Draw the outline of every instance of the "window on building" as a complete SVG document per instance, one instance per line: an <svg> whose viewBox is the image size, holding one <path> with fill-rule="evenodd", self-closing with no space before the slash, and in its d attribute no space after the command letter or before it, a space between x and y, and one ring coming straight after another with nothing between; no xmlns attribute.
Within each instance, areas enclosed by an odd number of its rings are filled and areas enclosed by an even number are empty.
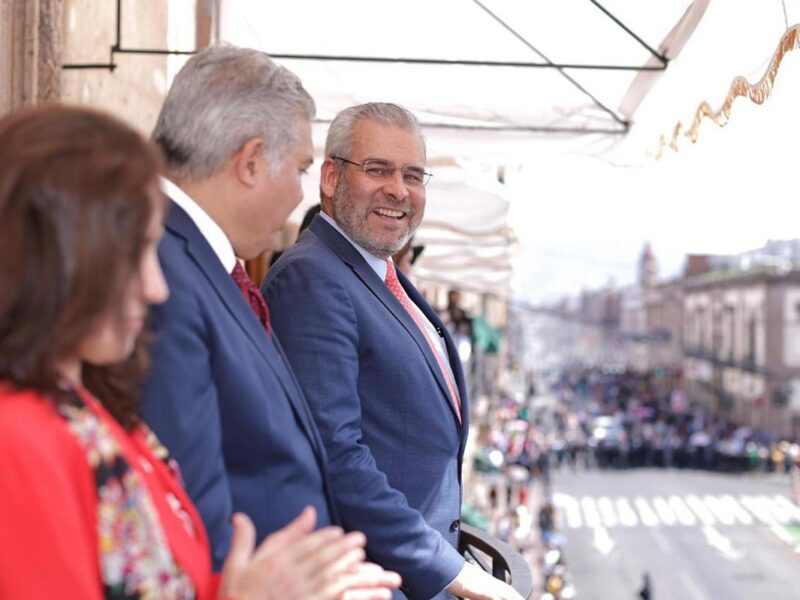
<svg viewBox="0 0 800 600"><path fill-rule="evenodd" d="M757 325L755 316L750 316L747 329L747 341L746 345L747 351L746 359L748 363L755 364L756 352L756 339Z"/></svg>

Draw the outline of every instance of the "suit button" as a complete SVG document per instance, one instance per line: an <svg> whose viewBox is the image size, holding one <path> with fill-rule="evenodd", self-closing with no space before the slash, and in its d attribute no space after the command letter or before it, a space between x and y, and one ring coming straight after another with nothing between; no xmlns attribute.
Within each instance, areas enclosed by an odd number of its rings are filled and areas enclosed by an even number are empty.
<svg viewBox="0 0 800 600"><path fill-rule="evenodd" d="M455 519L450 525L449 529L451 533L454 533L458 531L460 527L461 521L460 523L460 519Z"/></svg>

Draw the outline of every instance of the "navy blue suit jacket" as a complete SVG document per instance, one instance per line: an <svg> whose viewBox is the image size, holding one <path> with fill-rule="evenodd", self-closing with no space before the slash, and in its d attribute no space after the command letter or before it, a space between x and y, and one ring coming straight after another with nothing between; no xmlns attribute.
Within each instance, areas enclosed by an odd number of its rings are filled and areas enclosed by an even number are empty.
<svg viewBox="0 0 800 600"><path fill-rule="evenodd" d="M254 520L259 540L289 522L308 504L316 507L319 527L338 520L330 499L326 452L301 391L276 340L271 341L243 295L193 221L181 208L172 202L158 254L171 292L167 302L153 309L154 335L151 372L145 388L142 416L179 463L187 490L200 511L210 539L215 569L219 569L229 549L231 530L230 519L233 511L243 511Z"/></svg>
<svg viewBox="0 0 800 600"><path fill-rule="evenodd" d="M461 496L461 463L466 439L468 407L463 375L456 349L437 315L402 274L397 274L409 296L444 337L463 405L464 422L460 425L448 394L448 388L429 346L414 321L353 245L319 215L295 245L286 251L270 271L261 288L272 311L274 325L307 398L326 445L337 507L345 528L362 530L367 536L367 551L372 561L402 574L404 587L411 598L450 597L442 591L459 573L464 561L456 552Z"/></svg>

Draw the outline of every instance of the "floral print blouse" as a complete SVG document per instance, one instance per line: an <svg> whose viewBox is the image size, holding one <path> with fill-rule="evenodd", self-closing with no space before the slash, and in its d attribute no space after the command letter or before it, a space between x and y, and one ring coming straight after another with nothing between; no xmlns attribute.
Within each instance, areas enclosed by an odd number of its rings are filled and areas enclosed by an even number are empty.
<svg viewBox="0 0 800 600"><path fill-rule="evenodd" d="M84 390L71 391L68 400L58 405L34 392L0 388L0 516L9 511L19 517L8 522L12 535L7 537L3 515L0 521L0 597L30 597L204 600L215 596L208 541L196 511L180 485L177 467L153 433L142 423L131 432L126 432L94 397ZM26 482L34 477L37 466L43 466L40 476L54 470L51 486L32 481L26 491ZM61 540L62 527L52 527L53 522L72 532L76 544ZM74 552L88 554L81 559L70 555ZM63 508L62 518L51 518ZM83 531L93 523L94 532ZM52 595L38 595L50 588ZM35 439L37 448L27 448Z"/></svg>

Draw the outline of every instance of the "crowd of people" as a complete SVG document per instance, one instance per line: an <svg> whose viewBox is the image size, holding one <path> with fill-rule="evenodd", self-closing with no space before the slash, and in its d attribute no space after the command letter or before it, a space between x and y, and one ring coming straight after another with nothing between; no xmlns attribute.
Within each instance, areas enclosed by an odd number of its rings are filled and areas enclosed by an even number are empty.
<svg viewBox="0 0 800 600"><path fill-rule="evenodd" d="M679 371L668 372L659 369L641 373L630 369L606 370L595 367L578 367L561 372L552 389L559 401L549 447L554 467L662 467L691 468L728 471L760 470L789 472L800 460L800 445L793 441L779 438L716 415L689 399L683 391Z"/></svg>
<svg viewBox="0 0 800 600"><path fill-rule="evenodd" d="M560 532L550 491L550 451L542 433L545 429L541 417L547 412L530 406L536 393L532 390L522 402L509 396L498 398L490 408L478 437L478 445L474 457L475 479L470 499L481 512L474 524L485 528L521 553L534 568L537 588L541 590L541 600L567 600L574 597L576 593L563 549L565 538Z"/></svg>
<svg viewBox="0 0 800 600"><path fill-rule="evenodd" d="M260 52L219 44L195 54L180 71L166 97L150 142L113 116L86 108L54 105L25 109L0 121L0 398L0 598L190 598L261 599L480 598L519 600L519 594L459 555L461 467L469 424L469 404L457 349L444 324L391 259L409 242L425 211L425 142L413 114L394 104L370 103L345 109L331 122L321 168L321 210L301 238L276 261L259 291L242 264L274 248L277 234L302 197L301 178L314 161L310 123L316 107L297 77Z"/></svg>
<svg viewBox="0 0 800 600"><path fill-rule="evenodd" d="M554 375L547 395L554 400L546 409L530 411L523 406L519 413L533 413L529 423L512 427L499 427L494 431L491 446L502 455L504 464L524 466L534 476L548 482L553 469L632 468L643 467L688 468L728 471L792 472L793 467L800 466L800 444L795 440L783 439L723 417L713 415L705 408L688 400L683 391L679 372L616 370L580 366L562 370Z"/></svg>
<svg viewBox="0 0 800 600"><path fill-rule="evenodd" d="M538 390L533 386L524 394L508 394L493 405L480 436L473 463L487 492L475 501L485 516L486 528L524 554L537 569L547 598L568 598L575 594L563 549L565 539L559 529L556 509L550 491L550 481L554 471L642 467L704 469L726 471L760 470L787 473L800 464L800 445L790 440L782 440L724 418L711 416L705 409L690 401L682 391L681 372L656 370L642 373L629 369L608 369L580 365L551 373L545 389ZM648 575L644 576L640 596L649 597L652 591Z"/></svg>

